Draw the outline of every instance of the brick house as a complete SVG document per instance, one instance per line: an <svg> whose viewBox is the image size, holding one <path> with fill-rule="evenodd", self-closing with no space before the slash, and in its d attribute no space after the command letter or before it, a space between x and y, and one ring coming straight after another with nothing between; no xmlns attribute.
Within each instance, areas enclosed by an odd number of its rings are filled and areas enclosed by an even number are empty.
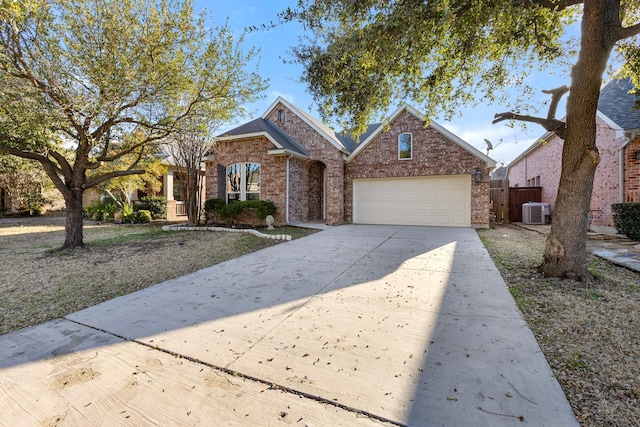
<svg viewBox="0 0 640 427"><path fill-rule="evenodd" d="M372 124L357 142L348 136L336 132L282 98L278 98L261 117L240 126L220 136L214 153L206 159L206 178L207 198L217 197L227 201L257 199L270 200L277 206L276 223L324 222L333 225L345 223L459 226L489 227L489 173L495 165L494 161L434 122L423 128L425 117L406 104L392 114L387 124Z"/></svg>
<svg viewBox="0 0 640 427"><path fill-rule="evenodd" d="M600 162L596 170L590 208L591 228L596 231L601 227L609 227L613 226L611 205L620 202L640 202L640 112L637 108L638 96L628 92L633 89L633 85L629 79L610 81L601 91L596 118L597 126L596 143L600 156ZM542 201L550 204L553 213L560 178L563 140L552 132L547 132L507 166L510 186L542 186Z"/></svg>

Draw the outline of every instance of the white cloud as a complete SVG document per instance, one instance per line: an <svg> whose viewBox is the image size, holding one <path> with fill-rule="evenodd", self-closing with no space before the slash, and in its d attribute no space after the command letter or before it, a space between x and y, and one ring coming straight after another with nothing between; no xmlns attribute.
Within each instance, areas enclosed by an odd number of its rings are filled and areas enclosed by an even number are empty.
<svg viewBox="0 0 640 427"><path fill-rule="evenodd" d="M483 139L488 139L492 144L494 148L489 152L489 156L497 162L499 166L502 162L506 165L513 160L538 139L545 131L534 126L523 129L518 126L512 128L503 124L479 124L471 122L466 123L460 122L447 122L442 125L455 134L482 152L486 153L487 146Z"/></svg>

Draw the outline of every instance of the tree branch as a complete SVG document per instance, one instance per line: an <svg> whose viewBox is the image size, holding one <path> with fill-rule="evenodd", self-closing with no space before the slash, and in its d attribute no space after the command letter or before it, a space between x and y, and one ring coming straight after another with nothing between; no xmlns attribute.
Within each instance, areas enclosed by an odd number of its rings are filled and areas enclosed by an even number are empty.
<svg viewBox="0 0 640 427"><path fill-rule="evenodd" d="M556 115L557 106L562 97L569 91L569 87L565 85L554 89L548 90L542 90L543 93L552 95L552 98L547 116L547 120L554 120Z"/></svg>
<svg viewBox="0 0 640 427"><path fill-rule="evenodd" d="M618 32L618 40L621 40L635 36L639 34L640 34L640 23L627 27L621 27Z"/></svg>
<svg viewBox="0 0 640 427"><path fill-rule="evenodd" d="M73 173L72 169L67 160L63 155L59 153L52 149L49 153L58 163L60 166L60 172L64 175L66 179L70 179L72 177Z"/></svg>
<svg viewBox="0 0 640 427"><path fill-rule="evenodd" d="M559 11L563 10L575 5L584 3L584 0L514 0L513 3L518 6L526 8L537 7L541 7L554 10Z"/></svg>
<svg viewBox="0 0 640 427"><path fill-rule="evenodd" d="M566 135L566 123L555 118L557 107L560 100L570 89L564 84L563 86L549 90L543 90L542 93L551 94L552 98L547 116L547 118L536 117L509 112L498 113L494 115L494 119L492 125L504 120L513 120L529 122L539 124L546 130L556 133L561 139L564 139Z"/></svg>
<svg viewBox="0 0 640 427"><path fill-rule="evenodd" d="M71 196L71 192L67 187L64 181L60 178L59 173L63 172L48 158L42 155L36 153L20 150L4 145L0 145L0 153L4 153L27 159L34 160L41 163L45 171L56 187L61 192L65 198Z"/></svg>
<svg viewBox="0 0 640 427"><path fill-rule="evenodd" d="M562 120L544 118L522 115L510 112L503 113L499 113L495 115L492 124L494 124L504 120L513 120L529 122L539 124L545 128L545 130L556 133L560 138L564 139L566 134L566 125Z"/></svg>
<svg viewBox="0 0 640 427"><path fill-rule="evenodd" d="M82 188L86 190L87 189L95 186L103 182L116 177L126 176L130 175L143 174L147 172L144 170L127 170L123 171L115 171L107 173L96 178L88 181L84 184L83 184Z"/></svg>

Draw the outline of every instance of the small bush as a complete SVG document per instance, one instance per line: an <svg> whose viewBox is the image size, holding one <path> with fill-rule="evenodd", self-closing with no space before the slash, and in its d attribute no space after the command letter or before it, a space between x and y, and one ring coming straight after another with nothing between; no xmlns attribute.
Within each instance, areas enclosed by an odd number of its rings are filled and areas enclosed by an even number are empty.
<svg viewBox="0 0 640 427"><path fill-rule="evenodd" d="M147 223L151 221L152 217L151 211L142 209L138 210L135 214L135 221L139 223Z"/></svg>
<svg viewBox="0 0 640 427"><path fill-rule="evenodd" d="M246 201L240 201L224 205L219 211L220 217L227 219L234 217L249 209L255 209L258 218L265 219L267 215L272 215L276 212L276 207L271 201L257 200L248 200Z"/></svg>
<svg viewBox="0 0 640 427"><path fill-rule="evenodd" d="M205 213L210 213L217 212L225 206L225 202L218 198L212 198L206 200L204 205Z"/></svg>
<svg viewBox="0 0 640 427"><path fill-rule="evenodd" d="M112 198L107 196L100 200L95 201L85 208L85 213L86 217L90 218L94 218L98 220L108 219L112 219L115 213L122 210L119 204Z"/></svg>
<svg viewBox="0 0 640 427"><path fill-rule="evenodd" d="M254 210L256 218L264 220L269 215L273 215L276 211L276 206L270 201L259 200L237 201L226 205L223 200L216 198L212 198L205 201L205 215L207 221L212 220L216 222L223 220L227 222L236 218L244 212L248 210Z"/></svg>
<svg viewBox="0 0 640 427"><path fill-rule="evenodd" d="M620 203L612 205L612 209L615 228L619 234L625 235L629 238L635 240L640 240L640 203Z"/></svg>
<svg viewBox="0 0 640 427"><path fill-rule="evenodd" d="M125 204L122 210L123 216L123 221L127 223L132 222L136 220L136 216L132 206Z"/></svg>
<svg viewBox="0 0 640 427"><path fill-rule="evenodd" d="M137 205L137 210L147 210L151 213L152 219L161 219L166 218L167 208L167 202L165 197L158 197L154 196L152 197L143 197Z"/></svg>

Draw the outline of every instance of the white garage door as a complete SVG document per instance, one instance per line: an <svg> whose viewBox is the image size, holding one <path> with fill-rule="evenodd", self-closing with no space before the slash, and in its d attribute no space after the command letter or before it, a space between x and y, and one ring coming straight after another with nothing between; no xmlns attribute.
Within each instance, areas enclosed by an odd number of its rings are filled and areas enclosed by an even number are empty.
<svg viewBox="0 0 640 427"><path fill-rule="evenodd" d="M354 191L353 222L361 224L386 224L469 227L471 218L471 175L452 175L445 176L369 179L354 180Z"/></svg>

